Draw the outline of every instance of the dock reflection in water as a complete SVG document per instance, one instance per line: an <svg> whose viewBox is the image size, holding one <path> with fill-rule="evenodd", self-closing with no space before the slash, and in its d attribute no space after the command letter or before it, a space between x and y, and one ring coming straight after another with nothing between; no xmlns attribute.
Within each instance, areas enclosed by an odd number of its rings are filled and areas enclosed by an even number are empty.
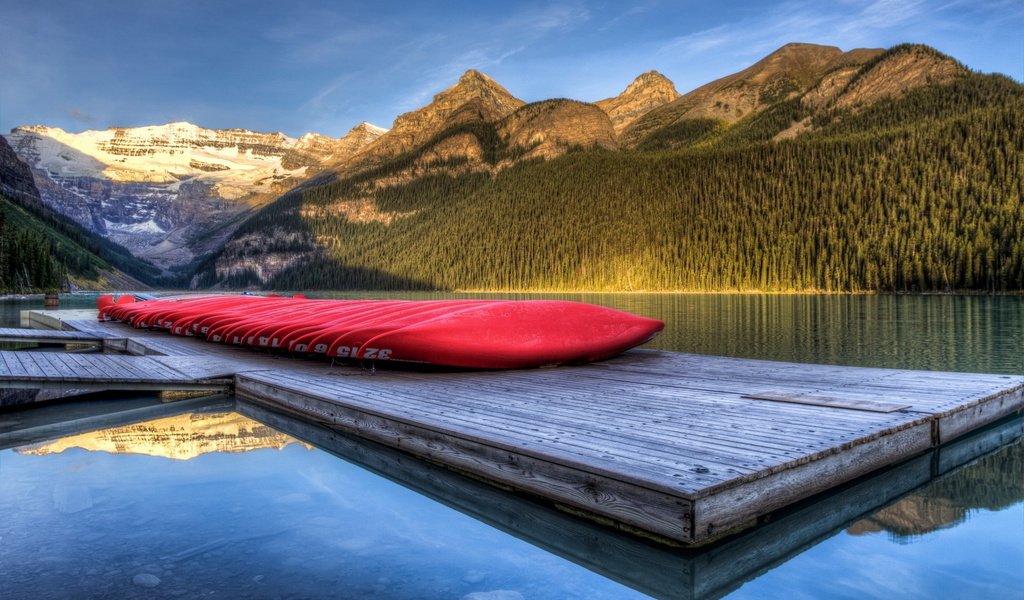
<svg viewBox="0 0 1024 600"><path fill-rule="evenodd" d="M927 547L937 531L956 533L958 523L980 511L1021 511L1024 494L1024 419L1016 417L774 516L746 533L699 550L668 549L586 521L512 493L505 492L397 452L254 405L215 399L168 403L132 401L96 403L58 412L36 409L0 415L0 449L0 476L0 585L5 597L197 597L215 592L218 597L289 598L457 598L490 591L493 598L619 598L642 594L669 598L781 597L798 588L810 597L843 596L930 595L906 580L886 582L858 576L862 549ZM961 565L933 584L946 595L967 596L1019 589L1019 543L999 565ZM928 572L944 565L918 556L914 567ZM982 541L1001 552L998 535ZM1020 519L1003 535L1020 535ZM998 577L986 578L983 569L1001 569Z"/></svg>

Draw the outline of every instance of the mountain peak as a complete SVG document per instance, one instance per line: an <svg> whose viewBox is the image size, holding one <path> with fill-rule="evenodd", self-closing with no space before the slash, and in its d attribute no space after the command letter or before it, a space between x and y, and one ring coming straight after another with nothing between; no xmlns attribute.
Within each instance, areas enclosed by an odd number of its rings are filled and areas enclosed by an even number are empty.
<svg viewBox="0 0 1024 600"><path fill-rule="evenodd" d="M645 90L652 89L672 95L673 99L679 95L674 86L673 82L656 70L650 70L636 77L627 87L621 95L640 93Z"/></svg>
<svg viewBox="0 0 1024 600"><path fill-rule="evenodd" d="M468 69L459 79L455 85L434 96L434 103L445 102L447 98L454 97L457 101L463 97L480 96L489 96L502 103L510 102L517 104L512 110L521 106L522 102L517 99L505 88L490 77L483 73L474 69Z"/></svg>
<svg viewBox="0 0 1024 600"><path fill-rule="evenodd" d="M632 81L619 96L598 101L595 104L607 113L617 134L633 122L651 110L674 100L680 96L674 86L673 82L656 70L652 70L641 74Z"/></svg>
<svg viewBox="0 0 1024 600"><path fill-rule="evenodd" d="M832 101L836 108L852 108L863 105L870 105L885 97L898 98L912 90L927 85L946 85L968 74L968 69L958 61L928 46L920 44L901 44L878 54L853 76L840 94Z"/></svg>
<svg viewBox="0 0 1024 600"><path fill-rule="evenodd" d="M725 123L733 123L746 116L764 110L768 107L804 94L819 84L827 74L843 66L843 77L828 78L831 86L828 91L814 92L825 103L860 68L879 53L873 50L859 49L844 53L839 47L795 42L782 46L747 68L704 85L654 110L635 121L621 133L621 137L627 146L636 144L652 131L682 119L708 119Z"/></svg>
<svg viewBox="0 0 1024 600"><path fill-rule="evenodd" d="M834 54L842 53L841 49L835 46L801 42L789 42L780 47L768 55L769 57L778 54L801 52L822 52Z"/></svg>
<svg viewBox="0 0 1024 600"><path fill-rule="evenodd" d="M40 190L43 201L89 229L129 248L137 256L165 268L186 264L230 232L233 219L313 175L339 152L340 142L313 133L298 140L276 133L262 133L239 129L212 130L180 121L162 124L136 127L113 127L104 130L75 133L39 126L15 128L7 138L15 152L32 168L36 180L44 184ZM76 194L66 189L104 189L104 194ZM168 203L174 203L174 211L167 210Z"/></svg>
<svg viewBox="0 0 1024 600"><path fill-rule="evenodd" d="M375 125L366 121L362 121L357 125L352 128L349 132L349 134L359 132L373 134L377 136L387 133L388 129L381 127Z"/></svg>
<svg viewBox="0 0 1024 600"><path fill-rule="evenodd" d="M494 80L485 74L475 69L467 69L458 81L461 83L465 83L479 81L494 83Z"/></svg>
<svg viewBox="0 0 1024 600"><path fill-rule="evenodd" d="M471 121L496 122L523 106L524 102L515 97L506 89L488 76L474 69L469 69L461 76L457 83L434 96L430 104L398 116L389 130L356 158L361 163L368 163L396 156L425 142L448 128Z"/></svg>

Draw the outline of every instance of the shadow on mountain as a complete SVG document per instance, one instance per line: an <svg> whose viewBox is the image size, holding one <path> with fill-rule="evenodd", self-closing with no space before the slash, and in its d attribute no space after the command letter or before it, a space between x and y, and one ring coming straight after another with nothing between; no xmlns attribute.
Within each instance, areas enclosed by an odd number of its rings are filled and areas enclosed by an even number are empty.
<svg viewBox="0 0 1024 600"><path fill-rule="evenodd" d="M340 291L363 290L394 291L436 291L435 286L431 283L401 276L374 268L346 265L321 253L294 266L283 271L264 284L264 288L279 290L331 290Z"/></svg>
<svg viewBox="0 0 1024 600"><path fill-rule="evenodd" d="M335 211L336 207L325 208L307 200L308 189L297 187L258 211L238 227L231 240L218 253L208 256L196 269L192 287L201 289L213 286L222 286L233 289L258 288L273 290L320 290L437 291L439 286L425 278L415 278L393 273L386 268L387 262L372 255L373 251L386 252L385 244L375 243L361 248L364 254L357 265L332 255L329 244L325 244L323 232L317 230L312 221L326 218L325 213ZM330 230L330 238L347 239L354 232ZM337 221L345 226L359 228L365 225L349 223L346 215ZM323 213L318 216L307 215L312 206ZM369 266L367 262L377 262L380 266Z"/></svg>

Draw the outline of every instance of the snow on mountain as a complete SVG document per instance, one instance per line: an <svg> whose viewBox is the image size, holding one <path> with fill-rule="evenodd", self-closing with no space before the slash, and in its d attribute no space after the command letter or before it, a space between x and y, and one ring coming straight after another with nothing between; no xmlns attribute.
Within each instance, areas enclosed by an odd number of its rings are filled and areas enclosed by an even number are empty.
<svg viewBox="0 0 1024 600"><path fill-rule="evenodd" d="M307 167L285 168L281 161L299 141L279 133L265 134L240 130L215 131L180 122L165 125L100 131L87 131L75 134L60 129L40 126L17 128L8 136L17 151L39 168L56 177L101 177L118 182L176 183L188 179L193 179L223 184L257 193L269 191L274 178L301 176Z"/></svg>
<svg viewBox="0 0 1024 600"><path fill-rule="evenodd" d="M17 127L6 137L17 154L30 165L44 202L89 228L134 250L137 254L165 268L181 265L212 249L233 230L237 217L305 180L328 163L343 161L380 137L385 130L364 122L339 140L313 133L295 139L280 133L263 133L239 129L209 130L183 121L163 125L73 133L45 126Z"/></svg>

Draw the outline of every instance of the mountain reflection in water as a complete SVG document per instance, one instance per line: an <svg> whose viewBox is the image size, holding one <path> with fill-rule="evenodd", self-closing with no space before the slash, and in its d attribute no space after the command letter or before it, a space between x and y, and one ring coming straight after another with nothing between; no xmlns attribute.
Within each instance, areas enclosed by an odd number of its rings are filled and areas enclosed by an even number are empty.
<svg viewBox="0 0 1024 600"><path fill-rule="evenodd" d="M998 511L1024 500L1024 480L1020 477L1024 470L1024 443L1018 441L959 469L937 478L892 504L851 525L846 531L853 535L886 531L895 542L908 543L921 536L965 522L977 510Z"/></svg>
<svg viewBox="0 0 1024 600"><path fill-rule="evenodd" d="M18 454L41 455L60 453L72 448L118 454L138 454L182 460L188 460L207 453L236 453L268 448L279 450L298 441L267 426L233 412L211 414L194 413L172 416L135 424L79 434L17 449Z"/></svg>
<svg viewBox="0 0 1024 600"><path fill-rule="evenodd" d="M982 549L949 548L938 529L966 531L995 515L1012 538L1014 514L989 512L961 530L954 527L981 511L997 511L1024 501L1024 417L1008 419L935 450L773 515L758 527L706 547L688 550L655 545L386 448L251 404L197 399L194 403L142 404L111 413L109 403L97 403L92 417L83 405L58 440L28 435L50 426L39 409L17 412L0 431L0 439L27 439L0 454L0 510L10 518L0 521L0 578L9 597L196 597L214 594L230 597L404 598L473 597L475 593L514 592L508 598L626 598L636 594L679 599L786 597L795 588L812 597L885 597L901 579L877 576L878 565L867 558L873 548L888 564L910 569L931 587L900 588L907 597L930 597L937 588L956 596L977 596L983 591L1012 589L1020 583L1013 545L986 535L982 543L1005 556L1000 563ZM164 411L131 424L131 414ZM948 573L951 555L964 564ZM921 552L931 545L941 561Z"/></svg>

